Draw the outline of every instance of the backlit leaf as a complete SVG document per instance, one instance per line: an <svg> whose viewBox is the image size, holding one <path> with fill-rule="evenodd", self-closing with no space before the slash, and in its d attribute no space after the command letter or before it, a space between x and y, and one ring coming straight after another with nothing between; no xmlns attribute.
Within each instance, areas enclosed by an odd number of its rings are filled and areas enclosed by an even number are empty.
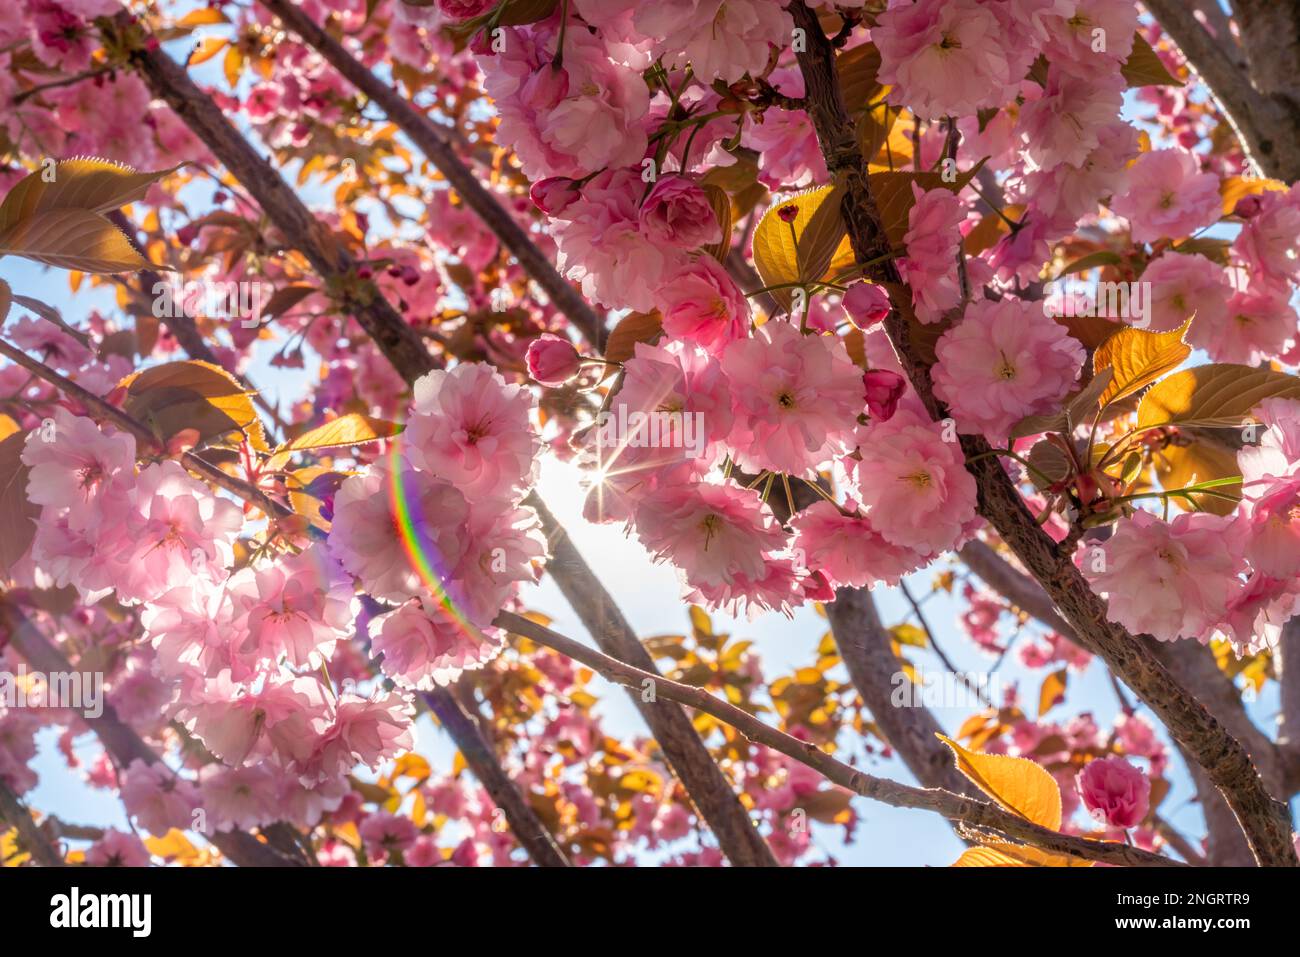
<svg viewBox="0 0 1300 957"><path fill-rule="evenodd" d="M1036 763L1028 759L971 752L940 733L939 738L952 749L955 755L958 769L983 791L1004 807L1035 823L1052 830L1060 830L1062 816L1062 806L1059 786L1049 773Z"/></svg>

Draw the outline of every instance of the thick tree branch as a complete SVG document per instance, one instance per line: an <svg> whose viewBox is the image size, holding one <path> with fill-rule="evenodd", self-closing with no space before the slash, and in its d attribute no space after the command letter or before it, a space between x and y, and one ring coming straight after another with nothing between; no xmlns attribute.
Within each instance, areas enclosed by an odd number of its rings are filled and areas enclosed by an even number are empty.
<svg viewBox="0 0 1300 957"><path fill-rule="evenodd" d="M1233 5L1242 28L1242 40L1250 70L1244 73L1232 37L1213 37L1195 17L1196 7L1187 0L1143 0L1144 5L1183 53L1192 69L1198 74L1237 133L1243 147L1263 173L1290 183L1300 179L1300 98L1293 92L1300 63L1300 11L1295 3L1276 0L1235 0Z"/></svg>
<svg viewBox="0 0 1300 957"><path fill-rule="evenodd" d="M734 727L750 739L809 766L834 783L864 797L894 806L934 811L969 828L993 832L1055 853L1124 866L1180 866L1177 861L1123 844L1099 842L1054 832L1000 807L943 790L917 788L869 775L837 760L811 743L800 741L702 689L681 684L624 663L511 612L502 612L493 623L566 655L594 669L610 681L640 690L653 687L655 700L661 698L702 711Z"/></svg>
<svg viewBox="0 0 1300 957"><path fill-rule="evenodd" d="M1274 654L1274 662L1280 689L1280 709L1277 745L1287 794L1293 794L1300 790L1300 615L1289 620L1283 628L1279 645Z"/></svg>
<svg viewBox="0 0 1300 957"><path fill-rule="evenodd" d="M1081 644L1099 656L1150 706L1180 744L1207 770L1234 810L1260 864L1297 866L1287 807L1270 796L1244 748L1202 704L1176 682L1165 667L1127 630L1107 620L1106 604L1094 593L1080 572L1039 526L983 438L963 435L961 445L978 490L979 512L992 524L1075 629ZM895 307L886 321L886 330L916 392L935 421L946 417L946 411L933 394L929 369L913 343L907 318L913 312L909 290L901 284L869 185L866 164L857 145L852 122L845 108L834 67L835 51L821 29L816 16L802 0L795 0L787 8L806 35L806 48L796 53L805 82L808 108L830 175L846 189L841 212L858 262L868 266L870 278L889 284Z"/></svg>
<svg viewBox="0 0 1300 957"><path fill-rule="evenodd" d="M440 688L434 691L422 693L422 698L457 744L469 765L496 805L501 808L516 838L538 866L563 867L570 865L567 858L529 804L526 797L508 776L487 739L477 719L464 708L449 688ZM466 753L466 746L477 749L476 753Z"/></svg>
<svg viewBox="0 0 1300 957"><path fill-rule="evenodd" d="M38 865L46 867L64 867L64 861L55 843L37 826L28 809L5 781L0 778L0 824L7 824L17 830L20 845L27 851Z"/></svg>

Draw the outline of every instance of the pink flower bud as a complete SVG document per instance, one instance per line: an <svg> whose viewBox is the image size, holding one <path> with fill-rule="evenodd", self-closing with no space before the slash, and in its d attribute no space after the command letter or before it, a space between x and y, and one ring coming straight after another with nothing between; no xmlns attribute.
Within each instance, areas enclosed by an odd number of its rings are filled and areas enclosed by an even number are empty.
<svg viewBox="0 0 1300 957"><path fill-rule="evenodd" d="M1112 757L1090 761L1076 776L1076 786L1086 807L1095 819L1102 820L1110 826L1125 829L1133 828L1145 818L1149 806L1150 780L1138 769L1122 758Z"/></svg>
<svg viewBox="0 0 1300 957"><path fill-rule="evenodd" d="M880 369L864 372L863 379L868 410L873 420L886 421L894 415L907 384L902 376L891 371Z"/></svg>
<svg viewBox="0 0 1300 957"><path fill-rule="evenodd" d="M580 357L573 345L567 340L547 332L531 343L527 351L526 361L529 372L535 381L545 386L554 387L562 385L577 374L580 364Z"/></svg>
<svg viewBox="0 0 1300 957"><path fill-rule="evenodd" d="M797 217L799 210L796 205L787 205L778 209L778 216L784 223L793 223Z"/></svg>
<svg viewBox="0 0 1300 957"><path fill-rule="evenodd" d="M494 5L495 0L437 0L438 9L448 18L454 20L466 20L485 12Z"/></svg>
<svg viewBox="0 0 1300 957"><path fill-rule="evenodd" d="M565 177L550 177L534 183L530 190L530 199L544 213L554 216L559 215L581 195L573 180Z"/></svg>
<svg viewBox="0 0 1300 957"><path fill-rule="evenodd" d="M882 322L889 312L891 307L887 294L880 286L866 282L858 282L851 287L843 297L842 305L853 324L860 329L865 331L876 324Z"/></svg>
<svg viewBox="0 0 1300 957"><path fill-rule="evenodd" d="M1233 207L1232 215L1241 219L1250 219L1257 215L1262 210L1263 198L1257 194L1243 196Z"/></svg>

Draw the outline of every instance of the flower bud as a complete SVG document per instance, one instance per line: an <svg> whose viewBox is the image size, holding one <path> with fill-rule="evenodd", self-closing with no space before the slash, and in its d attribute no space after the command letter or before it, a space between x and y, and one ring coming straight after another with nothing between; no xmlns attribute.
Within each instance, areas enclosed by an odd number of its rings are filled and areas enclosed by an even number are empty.
<svg viewBox="0 0 1300 957"><path fill-rule="evenodd" d="M527 351L526 361L529 372L533 379L543 386L554 387L562 385L576 375L580 366L580 357L573 345L567 340L547 332L531 343Z"/></svg>
<svg viewBox="0 0 1300 957"><path fill-rule="evenodd" d="M880 286L866 282L857 282L847 291L843 298L842 305L850 320L856 327L864 331L883 321L889 313L891 306L888 296Z"/></svg>

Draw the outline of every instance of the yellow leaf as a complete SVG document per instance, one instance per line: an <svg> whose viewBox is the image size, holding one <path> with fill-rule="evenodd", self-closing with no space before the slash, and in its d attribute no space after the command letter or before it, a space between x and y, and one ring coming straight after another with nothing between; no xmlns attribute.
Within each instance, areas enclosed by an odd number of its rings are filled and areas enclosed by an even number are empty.
<svg viewBox="0 0 1300 957"><path fill-rule="evenodd" d="M827 258L825 248L831 243L836 227L843 233L843 223L838 221L838 187L826 186L773 201L755 229L752 241L752 252L755 266L766 287L783 287L769 289L770 295L788 312L793 304L793 284L810 284L823 278L836 257L838 245L848 241L836 238ZM781 212L791 208L795 210L792 222L781 220ZM828 199L833 202L823 214L817 215ZM811 228L815 231L807 242L803 237ZM815 276L807 269L820 266Z"/></svg>
<svg viewBox="0 0 1300 957"><path fill-rule="evenodd" d="M901 171L870 173L868 178L870 190L877 206L882 224L892 246L902 246L908 227L908 215L916 200L912 188L914 184L924 190L947 189L957 193L966 186L984 164L983 160L948 182L940 172L905 172Z"/></svg>
<svg viewBox="0 0 1300 957"><path fill-rule="evenodd" d="M1056 704L1064 699L1068 678L1068 671L1065 667L1047 675L1042 684L1040 691L1038 714L1040 718Z"/></svg>
<svg viewBox="0 0 1300 957"><path fill-rule="evenodd" d="M889 628L891 635L902 645L908 645L916 647L927 647L927 637L924 631L916 625L909 623L902 623Z"/></svg>
<svg viewBox="0 0 1300 957"><path fill-rule="evenodd" d="M0 233L39 212L57 209L74 209L103 214L144 198L150 186L181 167L177 166L155 172L138 172L130 167L109 160L94 158L78 158L56 162L52 167L43 167L29 174L12 187L0 205Z"/></svg>
<svg viewBox="0 0 1300 957"><path fill-rule="evenodd" d="M152 836L145 838L143 842L150 853L155 856L161 858L165 861L185 864L195 861L200 855L199 851L185 836L182 831L172 828L163 837Z"/></svg>
<svg viewBox="0 0 1300 957"><path fill-rule="evenodd" d="M1273 191L1287 191L1286 184L1274 179L1263 177L1244 178L1240 176L1232 176L1220 181L1220 191L1223 203L1222 210L1225 215L1231 214L1240 200L1247 196Z"/></svg>
<svg viewBox="0 0 1300 957"><path fill-rule="evenodd" d="M1185 488L1198 483L1240 475L1235 451L1215 439L1212 434L1192 429L1182 430L1182 437L1193 439L1190 445L1169 445L1153 453L1152 460L1162 488L1166 490ZM1213 492L1233 497L1229 500L1214 495L1191 493L1198 508L1225 516L1234 510L1241 493L1240 485L1217 486ZM1174 497L1175 504L1186 508L1186 500L1181 497Z"/></svg>
<svg viewBox="0 0 1300 957"><path fill-rule="evenodd" d="M1182 82L1175 78L1167 69L1154 50L1141 34L1135 32L1132 50L1127 60L1121 68L1121 73L1129 87L1160 85L1183 86Z"/></svg>
<svg viewBox="0 0 1300 957"><path fill-rule="evenodd" d="M233 90L238 84L245 61L244 56L237 47L232 46L227 49L226 55L223 60L223 72L229 85Z"/></svg>
<svg viewBox="0 0 1300 957"><path fill-rule="evenodd" d="M988 845L967 849L952 866L957 867L1024 867L1037 866L1060 867L1091 867L1092 862L1067 855L1054 854L1034 847L1011 843L995 842Z"/></svg>
<svg viewBox="0 0 1300 957"><path fill-rule="evenodd" d="M309 431L281 445L276 450L276 454L316 449L348 447L392 437L400 433L403 427L397 423L358 413L348 413Z"/></svg>
<svg viewBox="0 0 1300 957"><path fill-rule="evenodd" d="M611 362L623 362L633 357L635 353L635 345L639 342L652 343L662 332L662 318L658 310L647 313L631 312L620 320L609 336L604 351L604 358Z"/></svg>
<svg viewBox="0 0 1300 957"><path fill-rule="evenodd" d="M1138 407L1137 426L1146 429L1164 425L1240 428L1249 423L1252 410L1266 398L1277 397L1300 399L1300 378L1268 369L1257 369L1249 366L1224 363L1201 366L1175 373L1154 385L1143 397Z"/></svg>
<svg viewBox="0 0 1300 957"><path fill-rule="evenodd" d="M206 37L197 44L188 61L189 66L199 65L210 60L227 47L229 41L223 37Z"/></svg>
<svg viewBox="0 0 1300 957"><path fill-rule="evenodd" d="M200 8L189 12L175 24L179 27L192 27L222 24L229 22L225 15L219 10L212 8Z"/></svg>
<svg viewBox="0 0 1300 957"><path fill-rule="evenodd" d="M716 184L706 183L702 186L719 224L721 235L719 242L702 247L704 252L720 262L724 262L730 247L733 219L733 214L731 198L725 190Z"/></svg>
<svg viewBox="0 0 1300 957"><path fill-rule="evenodd" d="M1191 347L1182 342L1188 323L1179 328L1165 333L1153 333L1130 327L1124 327L1099 345L1093 359L1094 373L1106 368L1113 368L1113 377L1098 401L1103 408L1109 403L1133 394L1180 365L1191 353Z"/></svg>
<svg viewBox="0 0 1300 957"><path fill-rule="evenodd" d="M429 762L422 756L413 752L408 752L396 760L392 774L393 778L409 777L417 781L425 781L432 773Z"/></svg>
<svg viewBox="0 0 1300 957"><path fill-rule="evenodd" d="M59 208L38 212L17 222L0 233L0 255L15 255L56 267L100 274L127 272L148 268L152 265L143 258L119 228L97 213L77 208Z"/></svg>
<svg viewBox="0 0 1300 957"><path fill-rule="evenodd" d="M971 752L940 733L938 737L952 749L956 757L958 769L983 791L1004 807L1041 826L1054 830L1060 830L1062 815L1061 795L1057 783L1046 770L1031 760L1000 755L993 755Z"/></svg>
<svg viewBox="0 0 1300 957"><path fill-rule="evenodd" d="M235 431L246 435L254 448L267 451L263 427L251 400L251 395L237 379L219 367L196 359L167 363L126 377L118 384L127 388L124 411L151 426L165 441L184 429L196 429L201 440L210 440Z"/></svg>

